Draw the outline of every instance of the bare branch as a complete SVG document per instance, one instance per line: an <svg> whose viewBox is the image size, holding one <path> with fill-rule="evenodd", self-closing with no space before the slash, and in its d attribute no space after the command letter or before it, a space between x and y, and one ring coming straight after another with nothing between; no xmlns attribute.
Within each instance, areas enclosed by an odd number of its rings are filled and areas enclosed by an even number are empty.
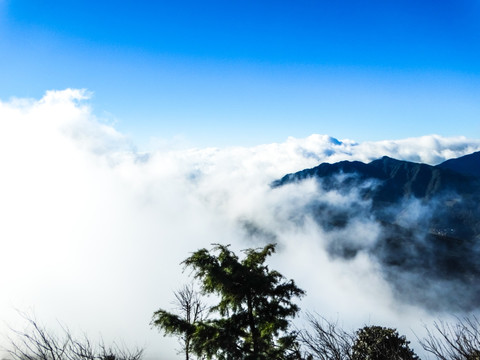
<svg viewBox="0 0 480 360"><path fill-rule="evenodd" d="M180 314L181 318L189 324L195 324L204 320L208 311L208 307L203 302L199 291L195 287L193 283L184 286L173 294L177 300L173 302ZM179 341L181 348L181 352L185 354L185 359L189 360L191 355L192 349L191 341L192 334L187 332L180 336Z"/></svg>
<svg viewBox="0 0 480 360"><path fill-rule="evenodd" d="M348 333L338 327L336 323L331 322L320 316L308 313L307 318L310 326L310 330L304 330L299 332L299 341L307 350L307 358L325 360L347 360L351 359L353 342L355 337L354 334Z"/></svg>
<svg viewBox="0 0 480 360"><path fill-rule="evenodd" d="M115 343L109 347L104 344L103 339L97 346L92 343L85 334L82 340L74 339L68 328L60 325L62 330L60 336L47 329L36 320L34 316L29 316L24 313L20 313L27 323L27 327L22 331L10 329L15 338L8 337L10 347L5 349L13 360L141 360L143 353L143 349L137 349L130 350Z"/></svg>
<svg viewBox="0 0 480 360"><path fill-rule="evenodd" d="M431 330L425 326L428 335L423 339L418 339L425 351L429 352L434 355L437 359L444 360L475 360L480 359L480 320L475 316L456 319L458 322L454 324L441 321L435 322L433 326L435 330Z"/></svg>

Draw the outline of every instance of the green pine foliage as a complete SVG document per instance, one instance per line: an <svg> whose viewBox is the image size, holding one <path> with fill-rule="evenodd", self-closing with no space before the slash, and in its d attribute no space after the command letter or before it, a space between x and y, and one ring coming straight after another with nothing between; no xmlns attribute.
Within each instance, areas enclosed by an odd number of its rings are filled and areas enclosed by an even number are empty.
<svg viewBox="0 0 480 360"><path fill-rule="evenodd" d="M186 267L192 269L194 277L200 282L203 293L217 295L220 301L210 309L211 318L193 323L189 323L177 315L161 310L154 313L152 323L167 334L189 336L193 352L208 359L231 360L300 359L295 332L289 330L290 320L300 311L294 300L305 295L304 291L297 287L293 280L286 280L279 272L269 269L265 262L267 257L274 253L276 245L270 244L260 249L249 249L244 251L245 256L242 260L225 245L215 244L212 250L202 249L195 252L183 262Z"/></svg>

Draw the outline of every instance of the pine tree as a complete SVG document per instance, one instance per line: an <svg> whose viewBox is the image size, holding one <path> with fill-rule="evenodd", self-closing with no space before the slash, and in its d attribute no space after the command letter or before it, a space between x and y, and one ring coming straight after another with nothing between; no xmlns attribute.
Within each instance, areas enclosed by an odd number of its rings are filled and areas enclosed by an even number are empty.
<svg viewBox="0 0 480 360"><path fill-rule="evenodd" d="M293 303L294 298L304 296L304 291L297 287L292 279L288 281L278 272L270 269L265 264L266 258L275 252L275 244L270 244L261 249L248 249L244 251L245 257L241 260L225 245L216 244L211 251L199 249L182 263L193 270L194 277L200 281L202 290L206 294L216 294L220 301L210 309L212 316L209 320L188 324L176 315L160 310L154 313L153 324L169 334L180 335L188 334L191 339L192 348L195 353L211 359L229 360L300 359L296 341L296 333L289 330L290 320L299 312L299 307Z"/></svg>

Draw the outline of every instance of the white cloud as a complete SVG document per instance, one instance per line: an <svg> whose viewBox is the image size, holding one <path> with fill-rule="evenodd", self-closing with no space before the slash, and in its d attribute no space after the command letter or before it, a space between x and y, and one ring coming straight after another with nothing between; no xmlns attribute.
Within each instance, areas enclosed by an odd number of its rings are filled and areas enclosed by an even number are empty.
<svg viewBox="0 0 480 360"><path fill-rule="evenodd" d="M370 321L396 322L405 329L425 313L396 301L371 260L361 256L349 263L329 258L323 247L328 236L307 217L301 223L291 222L290 215L316 195L317 188L310 182L274 191L269 188L270 182L288 173L315 166L323 161L355 160L368 161L384 155L402 159L432 163L480 150L480 140L461 137L447 138L434 135L409 139L360 143L318 135L302 139L289 138L285 142L248 148L163 150L144 154L137 154L127 139L113 128L97 120L86 102L89 95L86 91L69 89L64 91L49 91L41 100L15 99L0 103L0 238L2 242L0 312L5 320L15 323L14 307L24 310L34 308L39 318L48 323L56 319L95 335L101 333L106 340L124 338L129 343L148 344L148 353L173 356L174 352L149 325L151 314L159 307L169 307L173 292L187 278L179 264L190 252L213 243L233 243L234 250L257 245L256 240L245 240L240 223L246 220L275 235L283 250L271 260L281 272L297 281L308 293L301 307L344 319L351 327ZM375 232L375 225L354 223L362 239ZM338 203L346 199L327 193L328 201Z"/></svg>

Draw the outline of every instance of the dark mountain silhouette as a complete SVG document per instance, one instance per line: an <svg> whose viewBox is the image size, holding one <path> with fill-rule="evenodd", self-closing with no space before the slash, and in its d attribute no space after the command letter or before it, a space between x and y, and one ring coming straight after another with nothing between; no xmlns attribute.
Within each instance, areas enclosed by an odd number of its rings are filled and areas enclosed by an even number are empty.
<svg viewBox="0 0 480 360"><path fill-rule="evenodd" d="M378 180L378 186L364 188L362 193L365 198L372 198L377 201L384 201L395 202L402 198L413 196L417 198L429 199L443 192L452 191L468 194L477 192L480 181L480 151L475 159L464 160L466 157L449 160L437 166L398 160L385 156L367 164L356 161L344 161L332 164L323 163L314 168L287 175L281 179L273 182L271 187L277 187L288 183L300 181L309 178L322 179L322 185L325 190L347 190L351 186L358 186L369 180ZM479 169L468 170L467 165L475 162L471 160L478 160ZM473 176L473 172L479 172L478 176Z"/></svg>
<svg viewBox="0 0 480 360"><path fill-rule="evenodd" d="M386 157L368 163L344 161L332 164L324 163L314 168L287 175L272 183L272 189L313 178L318 184L318 198L312 199L304 210L329 234L328 250L332 257L351 259L364 251L379 263L384 275L393 285L399 296L432 309L448 309L469 310L480 307L480 221L480 152L450 160L436 166L399 160ZM354 240L356 233L344 234L350 225L359 222L375 222L379 230L372 241L364 243ZM325 194L334 191L350 201L346 204L341 205L325 200Z"/></svg>
<svg viewBox="0 0 480 360"><path fill-rule="evenodd" d="M469 176L480 177L480 152L476 152L471 154L463 156L459 158L453 159L448 160L437 166L442 169L447 169Z"/></svg>

